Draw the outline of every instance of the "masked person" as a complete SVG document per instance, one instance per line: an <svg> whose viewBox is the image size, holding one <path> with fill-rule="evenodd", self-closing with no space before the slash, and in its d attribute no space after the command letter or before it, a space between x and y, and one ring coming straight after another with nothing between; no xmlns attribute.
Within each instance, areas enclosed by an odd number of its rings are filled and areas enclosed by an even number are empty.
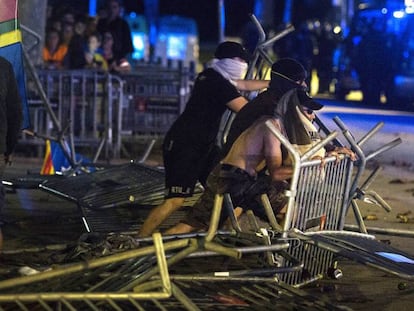
<svg viewBox="0 0 414 311"><path fill-rule="evenodd" d="M311 98L306 92L306 72L303 67L293 59L282 59L272 65L271 81L268 90L260 94L240 110L233 123L224 149L225 155L208 177L205 191L189 212L186 218L165 232L165 234L179 234L208 229L215 195L229 193L234 206L243 210L250 209L258 216L263 218L266 214L260 203L260 195L267 192L275 215L283 214L286 201L283 193L289 186L288 181L292 173L291 159L279 140L269 129L266 125L267 121L271 122L301 153L307 150L320 140L319 135L312 123L315 116L313 110L320 110L323 106ZM321 149L317 156L321 158L325 157L325 150ZM221 214L220 226L226 218L226 214ZM336 152L341 152L338 148Z"/></svg>
<svg viewBox="0 0 414 311"><path fill-rule="evenodd" d="M217 154L216 139L219 129L222 116L227 109L237 112L249 101L241 95L240 91L254 91L263 89L268 86L268 81L262 80L242 80L248 68L249 54L239 43L227 41L218 45L214 54L214 58L196 78L193 89L184 111L173 124L166 135L163 144L163 157L165 169L165 178L166 192L164 202L152 210L145 221L139 233L140 237L148 236L166 219L184 203L185 198L192 197L197 180L204 185L208 175L216 163Z"/></svg>
<svg viewBox="0 0 414 311"><path fill-rule="evenodd" d="M260 94L243 107L239 113L235 117L232 123L223 148L222 155L226 155L232 144L239 135L251 125L260 117L264 115L273 116L275 107L278 103L279 99L287 92L294 89L298 89L298 98L301 102L305 102L309 109L318 110L324 106L313 100L307 92L307 83L306 85L307 72L303 66L297 61L291 58L281 58L272 65L271 70L271 80L268 89Z"/></svg>

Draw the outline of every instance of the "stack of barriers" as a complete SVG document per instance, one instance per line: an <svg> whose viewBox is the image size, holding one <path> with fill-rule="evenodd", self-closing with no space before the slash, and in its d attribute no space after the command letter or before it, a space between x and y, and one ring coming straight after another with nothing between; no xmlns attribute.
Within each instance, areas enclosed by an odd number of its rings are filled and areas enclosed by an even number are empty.
<svg viewBox="0 0 414 311"><path fill-rule="evenodd" d="M291 239L289 253L304 264L303 270L292 274L287 274L280 276L281 280L296 286L300 286L325 276L340 277L342 272L336 267L335 257L342 256L372 266L387 272L409 280L414 280L413 256L393 248L376 240L374 236L368 234L362 217L357 202L367 197L387 210L391 209L375 191L366 191L379 167L362 183L362 187L358 186L367 161L377 155L393 147L402 141L398 138L366 156L362 149L364 143L377 132L381 125L377 125L358 142L338 117L333 118L359 159L356 163L352 162L349 157L342 155L338 159L334 157L326 158L322 167L321 160L309 160L313 154L336 136L336 132L332 132L320 143L301 156L270 122L266 124L295 158L290 190L286 193L289 198L285 223L281 234L281 238ZM356 220L359 225L360 232L348 231L344 230L345 219L351 206Z"/></svg>
<svg viewBox="0 0 414 311"><path fill-rule="evenodd" d="M211 251L203 250L203 242L207 237L185 237L172 241L164 241L158 232L153 237L152 244L98 258L53 267L43 271L26 276L0 280L0 309L5 310L195 310L221 310L228 307L240 310L270 310L279 307L285 310L344 310L339 307L280 282L276 282L273 276L260 276L251 275L251 271L243 270L206 273L205 267L213 268L213 272L223 268L223 262L219 256L223 251L223 247L210 245ZM262 252L254 247L234 247L233 252L247 254L253 252ZM287 247L285 243L265 248L268 251L276 251ZM217 258L206 265L205 258ZM226 260L226 265L236 266ZM244 267L238 259L238 267ZM233 287L237 283L237 290ZM171 273L172 268L175 273Z"/></svg>
<svg viewBox="0 0 414 311"><path fill-rule="evenodd" d="M354 162L346 155L328 157L322 160L308 160L321 148L337 137L337 132L331 132L319 143L302 155L298 153L285 137L269 121L267 125L293 157L293 173L289 189L285 193L288 198L287 211L283 226L278 223L266 194L262 194L262 204L267 216L270 227L260 227L251 216L252 230L244 230L235 217L230 217L235 235L241 239L254 240L261 235L263 244L270 246L284 242L288 244L287 248L269 256L268 264L273 265L275 274L280 281L295 287L300 287L327 276L335 278L341 277L342 273L337 266L336 257L344 257L411 281L414 280L413 256L376 240L374 236L367 233L357 202L368 198L387 210L391 209L375 191L367 191L368 186L375 177L378 167L359 188L358 186L367 161L377 155L393 147L402 141L398 138L366 156L362 149L363 144L379 130L380 123L358 142L354 140L353 136L338 117L334 119L358 157L358 161ZM231 199L228 194L217 194L209 231L206 243L219 237L217 226L222 207L228 208L228 213L234 213ZM351 206L360 232L344 230L345 220ZM257 271L250 271L251 274L264 272ZM231 253L229 248L222 253Z"/></svg>

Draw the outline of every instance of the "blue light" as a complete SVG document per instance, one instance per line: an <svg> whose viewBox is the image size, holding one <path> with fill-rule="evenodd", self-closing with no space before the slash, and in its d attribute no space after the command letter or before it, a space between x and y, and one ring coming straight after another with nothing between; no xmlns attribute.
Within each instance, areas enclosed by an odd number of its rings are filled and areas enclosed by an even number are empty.
<svg viewBox="0 0 414 311"><path fill-rule="evenodd" d="M132 32L132 38L134 49L132 56L133 59L143 59L145 55L145 36L147 36L143 33Z"/></svg>
<svg viewBox="0 0 414 311"><path fill-rule="evenodd" d="M360 37L362 36L354 36L352 39L353 45L356 46L360 43L362 38Z"/></svg>
<svg viewBox="0 0 414 311"><path fill-rule="evenodd" d="M89 3L89 15L93 17L94 16L96 16L97 0L90 0Z"/></svg>
<svg viewBox="0 0 414 311"><path fill-rule="evenodd" d="M403 255L397 253L381 252L374 252L377 254L383 257L395 262L400 263L414 264L414 260Z"/></svg>
<svg viewBox="0 0 414 311"><path fill-rule="evenodd" d="M414 7L414 1L412 0L404 0L404 3L405 7L409 8L410 7Z"/></svg>
<svg viewBox="0 0 414 311"><path fill-rule="evenodd" d="M395 11L394 13L393 11L393 16L398 19L403 18L405 15L404 11Z"/></svg>
<svg viewBox="0 0 414 311"><path fill-rule="evenodd" d="M183 35L176 35L170 34L167 39L167 57L171 59L185 59L186 57L187 43L187 36Z"/></svg>

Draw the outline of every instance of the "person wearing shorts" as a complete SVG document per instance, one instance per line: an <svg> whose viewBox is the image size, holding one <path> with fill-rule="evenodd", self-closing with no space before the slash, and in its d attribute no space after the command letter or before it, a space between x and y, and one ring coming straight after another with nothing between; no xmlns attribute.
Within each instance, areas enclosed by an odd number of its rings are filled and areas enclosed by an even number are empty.
<svg viewBox="0 0 414 311"><path fill-rule="evenodd" d="M280 214L287 201L284 191L290 187L288 181L278 181L272 182L269 176L263 173L256 176L252 176L244 170L235 166L227 164L219 164L212 172L207 180L207 186L203 196L203 200L198 200L182 222L198 230L207 231L214 203L215 195L228 193L231 197L233 206L251 210L258 217L266 221L266 214L261 202L261 194L267 194L270 200L273 211L275 215ZM222 226L227 218L227 211L222 211L218 227Z"/></svg>
<svg viewBox="0 0 414 311"><path fill-rule="evenodd" d="M189 99L184 110L168 131L163 142L163 155L165 171L165 182L166 190L164 202L152 209L140 229L138 236L145 237L150 235L175 211L181 207L186 197L191 197L198 181L204 185L208 175L216 163L219 152L216 142L222 116L227 109L237 112L247 103L247 99L239 91L251 91L265 89L270 81L264 80L242 80L247 70L249 57L247 51L238 43L230 41L225 41L218 46L215 52L214 59L208 64L206 69L197 76Z"/></svg>
<svg viewBox="0 0 414 311"><path fill-rule="evenodd" d="M227 193L230 195L234 208L238 207L244 211L250 209L257 216L262 218L266 215L260 203L260 196L265 193L272 195L271 205L276 215L282 210L286 202L284 191L290 185L286 182L292 175L292 166L283 166L282 144L266 125L266 121L271 121L281 133L285 133L283 124L279 118L264 116L257 120L236 139L229 152L210 174L207 180L206 189L200 198L190 210L185 218L176 225L165 232L166 235L171 235L207 230L213 207L215 195ZM222 211L220 226L228 216ZM278 194L274 195L276 189Z"/></svg>

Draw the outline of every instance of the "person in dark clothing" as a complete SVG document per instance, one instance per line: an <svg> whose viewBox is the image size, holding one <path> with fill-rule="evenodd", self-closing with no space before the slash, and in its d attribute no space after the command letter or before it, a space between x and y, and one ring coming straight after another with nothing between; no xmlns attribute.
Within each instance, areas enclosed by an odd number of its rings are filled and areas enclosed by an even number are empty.
<svg viewBox="0 0 414 311"><path fill-rule="evenodd" d="M103 36L107 31L111 32L114 41L113 46L113 51L116 62L121 62L122 59L127 59L130 54L134 51L132 40L130 27L126 21L120 16L121 4L120 0L108 0L107 3L108 16L105 18L99 20L97 26L97 31Z"/></svg>
<svg viewBox="0 0 414 311"><path fill-rule="evenodd" d="M340 41L341 33L336 34L334 31L335 26L331 23L327 21L322 21L319 28L318 26L316 29L317 51L315 55L313 63L318 77L318 94L326 94L330 92L330 85L332 81L333 77L333 69L334 53Z"/></svg>
<svg viewBox="0 0 414 311"><path fill-rule="evenodd" d="M104 33L102 46L103 56L107 63L109 72L114 73L128 72L131 71L131 66L129 62L125 59L117 60L113 52L113 42L114 44L112 33L108 31Z"/></svg>
<svg viewBox="0 0 414 311"><path fill-rule="evenodd" d="M392 51L395 47L392 45L391 36L386 31L385 22L380 21L376 22L374 21L367 25L360 42L356 50L356 57L354 61L360 79L361 89L363 96L363 104L377 106L381 104L381 94L383 91L385 96L390 95L390 90L393 83L393 62Z"/></svg>
<svg viewBox="0 0 414 311"><path fill-rule="evenodd" d="M64 67L68 69L82 69L86 66L86 61L84 56L84 52L87 41L85 33L86 27L86 16L80 15L76 17L74 30L74 34L71 39L69 43L67 52L64 59Z"/></svg>
<svg viewBox="0 0 414 311"><path fill-rule="evenodd" d="M307 105L310 109L317 110L321 109L322 105L312 99L312 97L308 94L306 80L307 76L307 72L299 62L291 58L281 58L272 65L271 72L271 81L267 90L261 93L255 98L245 105L236 115L232 123L221 152L223 158L230 149L233 143L239 135L263 115L272 116L274 112L275 105L284 94L290 90L297 89L299 100Z"/></svg>
<svg viewBox="0 0 414 311"><path fill-rule="evenodd" d="M244 48L236 42L227 41L220 44L215 51L215 58L207 65L207 69L200 73L197 77L189 100L184 111L174 123L165 136L163 144L163 154L166 177L166 190L165 201L150 212L139 233L140 237L148 236L173 212L181 207L186 197L192 196L197 180L205 185L205 180L216 163L211 160L215 158L216 142L222 115L228 109L237 112L247 103L247 99L242 96L240 91L250 91L263 89L268 86L268 81L263 80L241 80L244 76L247 69L248 54Z"/></svg>
<svg viewBox="0 0 414 311"><path fill-rule="evenodd" d="M18 90L17 82L14 73L12 66L7 60L0 56L0 72L2 73L0 77L0 153L3 154L3 159L0 163L0 176L2 179L6 164L11 164L11 155L17 145L18 139L22 124L23 116L21 100ZM2 183L0 181L0 214L5 204L5 194ZM0 251L2 249L3 237L0 227ZM0 217L0 226L2 222L1 215Z"/></svg>

